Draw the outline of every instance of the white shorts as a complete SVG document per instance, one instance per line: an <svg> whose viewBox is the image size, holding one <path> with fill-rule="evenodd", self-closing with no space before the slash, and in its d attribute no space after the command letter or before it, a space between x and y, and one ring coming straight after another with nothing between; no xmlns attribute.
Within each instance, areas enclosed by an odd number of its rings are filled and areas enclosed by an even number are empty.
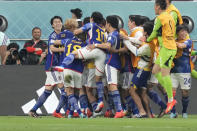
<svg viewBox="0 0 197 131"><path fill-rule="evenodd" d="M133 79L133 73L129 72L123 72L125 73L121 73L120 78L121 76L120 80L121 86L123 89L127 89L130 88L132 77Z"/></svg>
<svg viewBox="0 0 197 131"><path fill-rule="evenodd" d="M63 72L53 71L48 71L46 72L47 78L46 79L45 86L53 86L57 84L63 83L64 81Z"/></svg>
<svg viewBox="0 0 197 131"><path fill-rule="evenodd" d="M172 83L173 88L178 88L180 84L181 89L183 89L187 90L191 89L191 73L171 73L171 77Z"/></svg>
<svg viewBox="0 0 197 131"><path fill-rule="evenodd" d="M82 74L78 72L68 69L64 69L64 86L67 87L78 88L82 88Z"/></svg>
<svg viewBox="0 0 197 131"><path fill-rule="evenodd" d="M86 87L94 87L92 88L96 87L95 76L95 69L87 69L87 78L85 84Z"/></svg>
<svg viewBox="0 0 197 131"><path fill-rule="evenodd" d="M105 63L106 55L104 51L100 49L96 48L92 50L91 50L87 47L85 47L77 50L78 52L79 59L86 59L84 60L90 59L94 59L96 68L95 74L98 76L103 76L104 72Z"/></svg>
<svg viewBox="0 0 197 131"><path fill-rule="evenodd" d="M82 74L82 85L85 86L86 86L87 79L88 73L88 69L85 67Z"/></svg>
<svg viewBox="0 0 197 131"><path fill-rule="evenodd" d="M154 75L155 74L151 74L151 76L148 82L148 83L157 84L158 84L158 81Z"/></svg>
<svg viewBox="0 0 197 131"><path fill-rule="evenodd" d="M115 68L107 64L106 63L105 70L107 79L107 83L109 84L113 84L117 85L118 83L118 79L119 71Z"/></svg>

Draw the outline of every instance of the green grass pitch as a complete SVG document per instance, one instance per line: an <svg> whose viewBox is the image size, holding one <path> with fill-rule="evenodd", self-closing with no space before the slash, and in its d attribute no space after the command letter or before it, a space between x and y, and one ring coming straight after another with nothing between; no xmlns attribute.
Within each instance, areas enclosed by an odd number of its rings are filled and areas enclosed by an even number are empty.
<svg viewBox="0 0 197 131"><path fill-rule="evenodd" d="M96 118L82 119L76 118L70 119L64 118L60 119L48 116L44 116L41 118L31 118L27 116L0 116L0 131L197 131L197 115L193 115L188 118L189 119L184 119L180 116L176 119L171 119L166 116L165 117L160 119L156 118L152 119L142 119L122 118L118 119L104 118Z"/></svg>

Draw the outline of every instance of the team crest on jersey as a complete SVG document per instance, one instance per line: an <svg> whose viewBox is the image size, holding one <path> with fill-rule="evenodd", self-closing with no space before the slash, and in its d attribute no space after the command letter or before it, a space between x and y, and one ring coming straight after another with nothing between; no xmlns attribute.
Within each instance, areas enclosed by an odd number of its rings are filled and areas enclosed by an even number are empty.
<svg viewBox="0 0 197 131"><path fill-rule="evenodd" d="M64 38L66 37L66 34L60 34L62 35L59 37Z"/></svg>

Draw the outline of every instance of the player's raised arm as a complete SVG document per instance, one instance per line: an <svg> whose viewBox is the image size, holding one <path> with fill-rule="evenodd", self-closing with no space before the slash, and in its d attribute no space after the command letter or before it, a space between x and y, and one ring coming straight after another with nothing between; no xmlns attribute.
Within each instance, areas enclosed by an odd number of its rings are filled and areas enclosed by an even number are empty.
<svg viewBox="0 0 197 131"><path fill-rule="evenodd" d="M158 33L158 31L161 27L162 26L161 22L159 18L156 18L154 23L154 27L152 32L151 35L147 38L147 42L149 42L153 40L153 39L157 37Z"/></svg>

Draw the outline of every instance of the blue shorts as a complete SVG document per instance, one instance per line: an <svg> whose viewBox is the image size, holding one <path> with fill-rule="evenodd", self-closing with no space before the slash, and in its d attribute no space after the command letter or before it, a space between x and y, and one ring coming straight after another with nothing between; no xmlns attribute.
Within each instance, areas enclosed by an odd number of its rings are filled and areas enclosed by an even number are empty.
<svg viewBox="0 0 197 131"><path fill-rule="evenodd" d="M146 87L147 87L147 82L150 77L151 73L150 71L146 71L142 69L136 69L134 74L132 80L131 86L135 85L137 88Z"/></svg>

